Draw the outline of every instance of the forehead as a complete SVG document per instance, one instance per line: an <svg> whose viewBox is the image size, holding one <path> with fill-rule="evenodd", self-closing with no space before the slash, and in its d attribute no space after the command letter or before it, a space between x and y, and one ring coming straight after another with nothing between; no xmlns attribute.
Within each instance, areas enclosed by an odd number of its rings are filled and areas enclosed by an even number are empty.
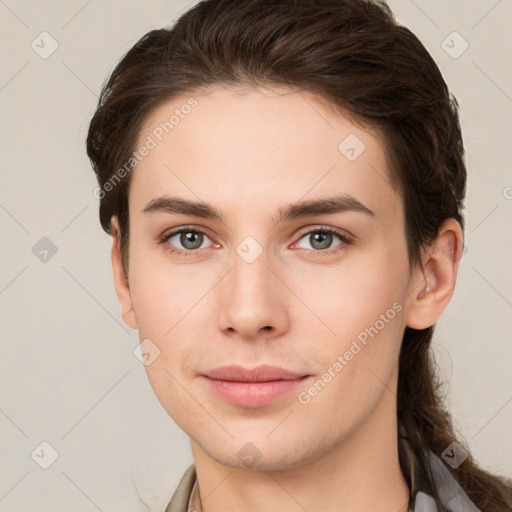
<svg viewBox="0 0 512 512"><path fill-rule="evenodd" d="M130 202L135 201L138 209L157 195L176 193L195 199L200 198L227 208L230 203L241 205L267 198L267 208L273 203L292 202L307 196L318 196L337 191L353 195L383 214L396 205L397 197L389 182L384 150L380 136L376 130L356 122L340 110L336 110L315 94L283 87L269 89L216 87L190 96L182 95L164 103L150 113L139 134L136 149L146 145L152 147L134 169L130 191Z"/></svg>

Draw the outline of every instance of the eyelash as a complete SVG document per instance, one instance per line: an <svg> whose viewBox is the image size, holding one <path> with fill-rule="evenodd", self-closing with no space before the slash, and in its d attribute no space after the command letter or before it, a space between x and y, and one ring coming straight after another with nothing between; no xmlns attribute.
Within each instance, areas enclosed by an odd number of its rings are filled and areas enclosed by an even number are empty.
<svg viewBox="0 0 512 512"><path fill-rule="evenodd" d="M307 235L310 235L315 233L332 234L338 236L342 242L342 243L332 249L320 250L316 250L302 249L319 256L333 254L343 250L354 242L353 238L334 228L321 226L322 227L300 233L298 242ZM208 233L203 229L195 227L182 227L182 228L166 233L160 238L159 243L164 245L165 249L171 253L181 256L196 256L200 249L188 250L174 249L168 242L169 238L178 234L191 232L196 233L200 233L209 237Z"/></svg>
<svg viewBox="0 0 512 512"><path fill-rule="evenodd" d="M308 249L302 249L316 256L329 255L337 253L345 249L354 242L353 238L334 228L325 226L321 226L318 228L301 233L297 242L296 243L306 236L316 233L331 234L336 235L343 242L331 249L320 250ZM190 232L203 234L210 238L207 232L200 228L189 226L191 227L186 226L170 232L167 232L160 238L159 243L163 245L166 250L173 254L181 256L196 256L200 249L188 250L175 249L168 242L169 238L178 234Z"/></svg>

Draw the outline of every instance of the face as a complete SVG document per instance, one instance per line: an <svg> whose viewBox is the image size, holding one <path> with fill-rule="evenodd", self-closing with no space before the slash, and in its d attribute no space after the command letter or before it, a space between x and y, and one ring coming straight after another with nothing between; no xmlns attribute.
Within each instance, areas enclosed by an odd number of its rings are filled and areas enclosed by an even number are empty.
<svg viewBox="0 0 512 512"><path fill-rule="evenodd" d="M399 350L405 324L406 301L410 286L402 202L389 183L382 142L376 133L324 108L315 95L284 89L228 89L218 87L190 98L185 95L163 104L151 114L140 133L137 147L152 146L133 172L129 195L130 226L128 292L122 300L125 320L138 330L152 357L146 369L153 390L166 411L191 438L194 447L222 464L246 468L248 455L253 468L282 469L295 467L325 455L376 414L386 400L391 410ZM166 123L177 110L172 129ZM206 203L209 208L193 207L190 203ZM271 372L261 366L279 367Z"/></svg>

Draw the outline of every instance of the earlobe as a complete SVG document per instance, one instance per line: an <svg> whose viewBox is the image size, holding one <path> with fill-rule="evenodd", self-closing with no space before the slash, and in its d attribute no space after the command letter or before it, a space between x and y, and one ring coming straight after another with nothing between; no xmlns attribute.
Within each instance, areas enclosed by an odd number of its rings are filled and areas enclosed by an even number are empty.
<svg viewBox="0 0 512 512"><path fill-rule="evenodd" d="M407 300L406 319L406 325L411 328L420 330L430 327L436 323L448 305L453 294L463 246L463 234L459 223L454 219L448 219L443 224L435 241L427 251L422 266L416 271L412 280Z"/></svg>
<svg viewBox="0 0 512 512"><path fill-rule="evenodd" d="M111 221L112 243L111 255L113 274L114 284L116 292L121 308L123 321L133 329L137 329L137 325L134 311L132 301L128 278L125 273L122 264L120 241L120 229L117 217L113 216Z"/></svg>

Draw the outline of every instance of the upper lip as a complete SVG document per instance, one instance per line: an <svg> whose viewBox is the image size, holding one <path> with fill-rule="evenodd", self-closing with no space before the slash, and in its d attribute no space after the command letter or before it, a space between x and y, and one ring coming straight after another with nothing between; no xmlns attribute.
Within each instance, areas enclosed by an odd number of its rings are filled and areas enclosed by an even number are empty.
<svg viewBox="0 0 512 512"><path fill-rule="evenodd" d="M267 365L262 365L254 368L249 369L239 366L224 366L208 371L204 375L212 379L219 380L237 382L266 382L280 380L295 380L307 376L307 374L293 372L279 367Z"/></svg>

